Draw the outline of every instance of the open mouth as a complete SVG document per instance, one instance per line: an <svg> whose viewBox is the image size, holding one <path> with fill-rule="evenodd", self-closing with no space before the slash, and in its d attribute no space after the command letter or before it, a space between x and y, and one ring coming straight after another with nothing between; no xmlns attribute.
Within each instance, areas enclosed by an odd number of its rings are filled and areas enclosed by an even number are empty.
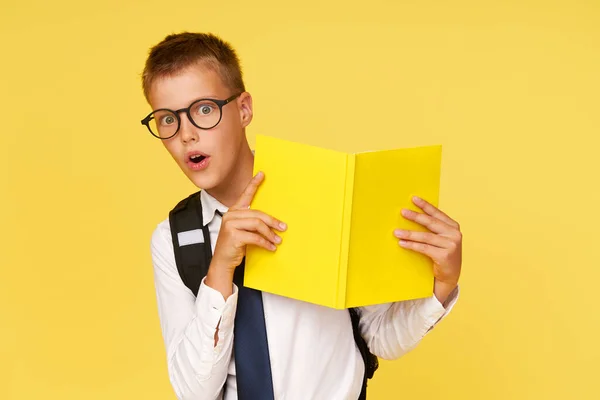
<svg viewBox="0 0 600 400"><path fill-rule="evenodd" d="M189 161L195 164L197 164L203 161L206 157L207 156L199 155L193 155L189 157Z"/></svg>
<svg viewBox="0 0 600 400"><path fill-rule="evenodd" d="M186 162L189 168L194 171L199 171L207 168L209 162L212 157L205 155L198 152L191 152L193 153L188 153Z"/></svg>

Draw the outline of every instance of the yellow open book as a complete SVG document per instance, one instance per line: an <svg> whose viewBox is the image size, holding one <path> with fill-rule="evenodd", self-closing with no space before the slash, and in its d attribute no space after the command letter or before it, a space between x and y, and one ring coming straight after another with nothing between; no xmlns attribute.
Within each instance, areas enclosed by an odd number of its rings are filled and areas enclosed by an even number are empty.
<svg viewBox="0 0 600 400"><path fill-rule="evenodd" d="M411 201L412 195L417 195L438 206L441 160L441 146L430 146L359 153L347 153L264 136L257 136L254 170L265 172L265 179L258 191L251 206L288 223L288 230L280 234L283 240L276 251L272 252L253 246L247 248L244 284L249 287L283 296L338 309L378 304L430 296L433 292L433 280L432 261L427 257L399 246L393 232L395 228L425 231L423 227L401 216L402 207L420 211Z"/></svg>

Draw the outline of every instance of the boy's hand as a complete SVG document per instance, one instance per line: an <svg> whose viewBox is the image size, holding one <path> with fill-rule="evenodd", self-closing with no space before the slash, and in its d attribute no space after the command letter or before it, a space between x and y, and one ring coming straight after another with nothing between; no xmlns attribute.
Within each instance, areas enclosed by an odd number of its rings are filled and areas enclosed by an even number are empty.
<svg viewBox="0 0 600 400"><path fill-rule="evenodd" d="M444 303L450 294L457 286L461 271L462 255L462 234L458 223L434 206L422 199L414 197L412 202L425 212L424 214L405 209L401 213L407 219L415 222L427 228L431 232L422 232L397 230L393 232L397 238L401 239L399 243L402 247L427 255L434 261L434 272L435 282L434 293L440 302Z"/></svg>
<svg viewBox="0 0 600 400"><path fill-rule="evenodd" d="M250 210L249 208L259 186L264 179L264 174L260 171L250 182L237 202L223 216L222 222L215 248L213 259L211 266L232 277L236 267L240 264L244 256L247 245L256 245L271 251L275 250L277 245L281 243L281 238L272 230L283 231L287 228L284 223L258 210Z"/></svg>

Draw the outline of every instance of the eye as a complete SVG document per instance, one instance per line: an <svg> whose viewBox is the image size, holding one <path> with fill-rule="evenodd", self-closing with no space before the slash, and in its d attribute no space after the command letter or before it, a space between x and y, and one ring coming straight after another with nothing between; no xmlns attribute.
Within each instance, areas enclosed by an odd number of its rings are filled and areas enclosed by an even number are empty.
<svg viewBox="0 0 600 400"><path fill-rule="evenodd" d="M199 104L196 109L196 113L202 116L205 116L210 114L214 111L214 107L210 104Z"/></svg>
<svg viewBox="0 0 600 400"><path fill-rule="evenodd" d="M160 120L161 125L165 125L163 126L174 124L176 121L175 117L172 115L164 115Z"/></svg>

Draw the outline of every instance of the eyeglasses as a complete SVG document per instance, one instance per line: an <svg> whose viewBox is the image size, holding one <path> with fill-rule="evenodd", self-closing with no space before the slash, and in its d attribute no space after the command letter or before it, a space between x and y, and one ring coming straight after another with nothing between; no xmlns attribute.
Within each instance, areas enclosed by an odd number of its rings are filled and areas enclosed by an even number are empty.
<svg viewBox="0 0 600 400"><path fill-rule="evenodd" d="M223 100L204 98L196 100L188 107L177 110L163 109L159 109L152 112L141 121L141 124L146 126L152 135L163 140L168 139L176 135L180 129L181 123L180 113L185 112L193 125L200 129L206 130L211 129L218 125L222 118L222 108L227 104L241 95L240 93Z"/></svg>

